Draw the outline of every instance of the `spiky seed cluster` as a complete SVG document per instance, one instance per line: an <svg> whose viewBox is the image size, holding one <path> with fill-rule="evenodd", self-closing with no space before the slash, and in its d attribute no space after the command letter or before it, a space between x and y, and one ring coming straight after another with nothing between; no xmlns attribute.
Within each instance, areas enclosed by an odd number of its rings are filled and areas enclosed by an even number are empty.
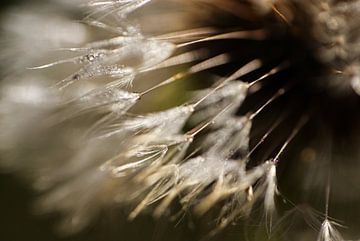
<svg viewBox="0 0 360 241"><path fill-rule="evenodd" d="M250 164L250 156L283 120L277 120L254 148L249 149L249 140L254 118L291 88L293 84L278 87L271 97L246 114L239 115L238 110L248 96L262 88L263 82L291 66L291 60L284 59L269 68L261 54L239 64L239 57L230 50L213 47L225 41L265 41L272 38L273 27L262 23L262 19L270 18L283 28L289 28L294 36L308 34L309 39L304 42L316 52L315 56L334 73L341 75L345 82L359 92L358 49L357 25L348 25L350 13L356 14L350 5L359 6L359 1L344 2L332 1L240 1L194 0L184 3L176 1L168 8L175 18L169 23L174 25L174 32L166 32L156 29L157 34L144 34L140 29L145 23L138 14L139 27L131 16L139 11L150 19L157 15L147 14L163 3L167 7L167 1L136 0L100 1L82 1L90 12L84 19L85 25L76 26L89 35L100 32L110 37L95 41L89 36L73 40L78 33L68 28L72 23L62 18L62 24L48 22L60 32L67 29L69 41L60 41L50 47L60 49L63 59L37 66L28 66L40 57L31 57L25 64L30 70L4 81L1 88L3 95L0 105L2 135L0 139L2 144L3 166L18 171L33 181L35 187L45 193L39 203L41 211L61 211L64 215L63 228L65 232L75 232L83 228L104 206L136 204L129 217L134 218L155 202L154 216L162 216L176 198L184 207L202 215L221 202L217 232L240 216L249 216L254 205L261 200L270 226L276 209L275 199L279 191L277 185L277 165L281 154L307 120L303 117L274 156L269 157L264 161ZM163 89L205 72L210 76L206 89L194 92L188 102L151 113L146 112L146 101L161 94ZM190 11L183 16L176 10L181 7L192 8L205 5L209 12L216 10L223 14L256 23L253 27L233 26L225 28L204 25L214 16L200 11L197 16ZM321 228L320 240L342 240L327 218ZM151 73L172 69L172 74L149 84ZM219 66L237 65L224 75L216 71ZM27 24L40 25L53 17L43 16ZM57 71L70 73L61 80L53 81ZM45 56L41 61L50 62Z"/></svg>

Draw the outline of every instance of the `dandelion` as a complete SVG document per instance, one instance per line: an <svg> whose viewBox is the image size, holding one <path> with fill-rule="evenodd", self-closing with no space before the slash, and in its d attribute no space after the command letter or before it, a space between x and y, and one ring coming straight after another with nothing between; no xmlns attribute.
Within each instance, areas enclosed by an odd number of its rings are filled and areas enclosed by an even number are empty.
<svg viewBox="0 0 360 241"><path fill-rule="evenodd" d="M82 0L78 1L52 1L47 4L37 4L6 18L2 25L5 33L3 43L9 47L0 54L4 67L11 64L1 85L0 115L1 168L15 172L29 180L42 195L36 205L39 212L59 212L64 216L60 225L62 232L70 234L79 232L88 226L103 209L115 207L131 209L128 215L130 221L149 212L156 218L173 214L172 208L175 203L182 205L179 213L193 213L202 219L212 212L216 213L216 224L206 237L211 238L239 219L245 222L261 222L269 238L282 222L285 201L299 211L302 202L308 202L307 193L319 192L323 176L331 167L333 149L339 148L337 130L344 127L346 122L353 128L354 136L345 140L359 144L357 122L360 87L359 64L359 1L314 1L192 0L188 1L142 0ZM328 216L329 192L327 192L325 217L320 226L318 241L344 240ZM326 158L320 158L322 149L313 147L312 140L293 145L315 125L316 131L324 128L329 135L315 143L329 143ZM289 180L295 191L305 193L292 201L283 180ZM296 175L281 179L297 171L301 172L302 179L308 181L308 186L296 180ZM354 150L351 164L355 169L359 167L358 156ZM71 19L69 12L71 8L82 14L78 19ZM36 9L49 9L50 15ZM33 34L43 28L42 36ZM258 209L264 219L258 221ZM319 224L311 220L311 228ZM39 50L33 52L32 43Z"/></svg>

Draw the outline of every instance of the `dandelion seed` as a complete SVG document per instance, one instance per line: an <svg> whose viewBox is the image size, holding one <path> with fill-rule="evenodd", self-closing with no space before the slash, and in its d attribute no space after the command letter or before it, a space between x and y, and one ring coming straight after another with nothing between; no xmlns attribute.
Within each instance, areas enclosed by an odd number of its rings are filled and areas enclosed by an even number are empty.
<svg viewBox="0 0 360 241"><path fill-rule="evenodd" d="M269 224L269 229L270 233L272 229L272 221L273 223L272 216L273 211L274 213L275 207L275 195L277 192L277 188L276 169L276 165L272 162L266 175L266 189L264 199L264 205L266 213L267 218L270 225Z"/></svg>
<svg viewBox="0 0 360 241"><path fill-rule="evenodd" d="M329 170L327 182L326 186L325 199L325 218L321 225L321 227L317 241L342 241L344 240L339 232L334 226L338 224L329 220L329 213L330 193L330 187L331 183L330 170Z"/></svg>
<svg viewBox="0 0 360 241"><path fill-rule="evenodd" d="M136 103L140 96L136 93L132 93L116 88L115 84L111 85L107 86L102 89L96 89L73 101L67 104L70 107L67 109L76 109L73 111L78 114L85 111L89 111L97 108L101 108L109 106L111 111L118 114L125 113L129 109ZM125 78L121 81L117 81L116 85L123 86L123 81L130 82L133 77L128 77L130 78Z"/></svg>
<svg viewBox="0 0 360 241"><path fill-rule="evenodd" d="M119 177L128 175L127 172L133 172L137 170L138 168L142 167L148 163L151 163L156 162L160 159L164 157L168 150L167 146L156 146L152 147L150 146L146 146L148 147L143 147L143 151L141 148L137 149L136 150L136 157L141 157L142 159L118 166L112 168L112 172L114 176ZM127 158L131 158L128 155Z"/></svg>
<svg viewBox="0 0 360 241"><path fill-rule="evenodd" d="M90 66L82 68L77 72L70 76L62 80L55 85L55 86L59 88L59 90L62 90L74 83L84 79L92 78L106 75L112 77L119 78L119 79L124 77L133 73L133 69L123 66L114 65L108 66L103 66L99 65L97 66Z"/></svg>
<svg viewBox="0 0 360 241"><path fill-rule="evenodd" d="M317 241L342 241L344 240L339 232L334 227L333 223L327 219L322 223L321 228Z"/></svg>
<svg viewBox="0 0 360 241"><path fill-rule="evenodd" d="M172 55L172 54L175 50L175 46L171 43L160 41L155 41L151 40L146 42L141 46L142 56L142 62L140 66L139 71L143 70L141 69L146 69L162 62Z"/></svg>
<svg viewBox="0 0 360 241"><path fill-rule="evenodd" d="M227 110L227 114L222 116L225 118L232 115L239 107L242 103L246 96L248 88L247 84L239 81L240 82L230 82L217 90L213 93L213 89L204 90L197 94L198 98L205 96L210 93L209 97L202 101L199 105L199 109L192 118L195 121L200 121L214 115L230 103L232 103L232 107Z"/></svg>
<svg viewBox="0 0 360 241"><path fill-rule="evenodd" d="M248 150L249 135L251 127L251 123L247 117L243 117L239 119L230 119L225 122L222 127L220 125L218 130L208 135L203 144L204 149L207 150L207 154L211 156L216 156L220 158L229 158L236 150L240 150L246 153Z"/></svg>
<svg viewBox="0 0 360 241"><path fill-rule="evenodd" d="M81 56L63 60L57 61L49 64L28 68L33 70L42 69L43 69L51 67L62 64L70 63L77 64L90 64L95 62L99 62L104 56L110 53L110 51L103 50L99 50L95 51L90 50L87 54ZM88 49L84 49L85 51ZM77 50L75 51L79 51L81 50Z"/></svg>
<svg viewBox="0 0 360 241"><path fill-rule="evenodd" d="M138 116L125 120L121 120L120 123L116 123L109 124L103 132L102 136L107 137L123 132L130 131L135 133L150 132L156 136L161 136L165 135L170 136L178 133L185 123L193 111L193 107L191 106L182 106L173 108L162 112L154 113L149 114L145 116Z"/></svg>
<svg viewBox="0 0 360 241"><path fill-rule="evenodd" d="M134 68L124 65L115 64L130 58L134 60L138 59L140 61L136 67L140 70L143 68L147 68L161 62L170 56L174 48L172 44L155 41L139 41L120 48L112 50L105 50L97 51L97 55L90 54L72 59L61 61L42 66L36 67L33 69L39 69L49 67L66 62L72 62L85 63L82 68L72 75L56 84L61 90L80 80L104 76L108 76L119 79L127 75L134 73ZM163 51L159 53L158 49L162 49Z"/></svg>

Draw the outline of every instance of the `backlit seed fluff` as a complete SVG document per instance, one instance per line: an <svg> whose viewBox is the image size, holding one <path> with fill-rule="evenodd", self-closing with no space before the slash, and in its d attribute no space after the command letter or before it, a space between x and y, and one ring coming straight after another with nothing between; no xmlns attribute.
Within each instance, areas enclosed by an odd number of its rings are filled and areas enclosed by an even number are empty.
<svg viewBox="0 0 360 241"><path fill-rule="evenodd" d="M153 213L154 219L180 217L179 212L200 219L209 219L208 228L201 236L207 240L218 237L233 222L244 228L238 240L249 239L340 241L342 237L359 238L359 207L347 207L360 202L360 147L360 0L354 0L111 0L87 0L67 1L54 0L46 2L27 3L6 10L1 23L1 66L3 78L0 83L0 169L17 175L28 182L35 191L41 194L34 205L39 213L60 213L59 228L63 234L75 234L84 230L106 209L125 210L130 220ZM344 225L338 225L334 218L344 219ZM342 236L343 226L349 228ZM288 220L295 220L291 226Z"/></svg>

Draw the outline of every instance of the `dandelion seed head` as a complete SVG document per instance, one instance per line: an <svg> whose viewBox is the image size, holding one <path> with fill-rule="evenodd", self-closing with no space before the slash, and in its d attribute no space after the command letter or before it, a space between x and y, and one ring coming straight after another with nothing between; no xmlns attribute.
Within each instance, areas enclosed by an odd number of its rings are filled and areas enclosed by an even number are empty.
<svg viewBox="0 0 360 241"><path fill-rule="evenodd" d="M15 171L31 182L33 187L42 194L37 204L39 213L58 212L64 217L59 225L64 233L76 233L88 226L103 209L115 207L126 208L133 207L129 220L151 210L156 218L171 213L172 204L176 202L182 206L181 213L193 212L201 218L214 209L219 220L211 235L222 230L234 221L255 216L259 203L266 218L266 229L272 233L273 222L277 221L278 199L283 196L280 178L293 163L294 158L281 158L309 120L326 119L322 114L334 115L343 101L354 109L346 99L358 98L343 89L351 89L360 96L358 22L350 20L358 15L358 1L290 1L214 0L205 1L95 0L63 1L55 0L44 6L40 4L8 17L3 24L8 48L0 56L10 65L8 77L1 83L0 115L1 143L0 151L5 157L0 163L2 168ZM326 218L321 227L318 241L343 240L331 221ZM82 13L77 22L67 12L76 8L76 14ZM332 111L327 107L337 98L341 99ZM328 119L327 127L336 129L335 121ZM333 97L336 91L343 93L342 97ZM46 15L36 8L51 11Z"/></svg>

